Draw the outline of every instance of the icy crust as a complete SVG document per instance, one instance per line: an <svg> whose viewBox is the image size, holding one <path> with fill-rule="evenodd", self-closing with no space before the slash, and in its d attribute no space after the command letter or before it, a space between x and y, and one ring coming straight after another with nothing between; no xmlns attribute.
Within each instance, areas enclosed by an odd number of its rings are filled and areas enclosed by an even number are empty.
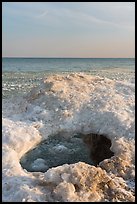
<svg viewBox="0 0 137 204"><path fill-rule="evenodd" d="M33 88L31 92L19 98L8 101L3 100L3 202L14 202L19 201L23 202L58 201L86 201L97 202L106 201L110 202L115 201L129 201L134 202L134 179L135 175L134 166L135 163L134 158L134 136L135 132L134 130L135 124L134 99L135 95L134 90L134 83L118 81L87 75L82 73L72 74L68 75L53 75L44 79L40 86ZM65 138L71 137L76 133L85 133L83 134L94 133L105 134L112 142L111 150L114 152L114 156L101 162L98 167L93 166L80 162L73 164L67 164L51 169L44 173L38 172L31 173L23 170L20 164L20 159L27 151L31 149L42 140L46 140L50 136L61 132Z"/></svg>

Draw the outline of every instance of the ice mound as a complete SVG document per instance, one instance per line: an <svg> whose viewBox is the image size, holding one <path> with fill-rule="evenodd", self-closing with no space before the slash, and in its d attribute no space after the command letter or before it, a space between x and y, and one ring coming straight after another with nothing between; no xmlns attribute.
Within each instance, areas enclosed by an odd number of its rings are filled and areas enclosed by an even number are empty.
<svg viewBox="0 0 137 204"><path fill-rule="evenodd" d="M53 75L45 78L39 86L34 88L27 94L19 98L15 98L11 101L3 100L3 119L2 123L3 127L3 175L2 182L3 192L2 196L3 202L40 202L61 201L66 202L70 201L105 202L119 202L124 201L131 202L135 201L134 193L135 161L134 151L135 145L134 134L135 136L135 123L134 100L135 96L133 83L126 82L107 79L79 73L74 73L67 75ZM46 140L52 136L63 132L63 137L67 139L78 133L85 135L93 133L94 134L105 135L111 142L110 150L115 154L112 157L101 161L97 167L82 162L78 162L73 164L66 164L46 170L46 165L40 157L35 160L33 164L34 169L39 166L39 171L45 168L45 173L39 172L29 172L21 167L20 160L23 155L32 149L41 142ZM65 147L57 145L54 151L62 151Z"/></svg>
<svg viewBox="0 0 137 204"><path fill-rule="evenodd" d="M82 202L82 201L86 202L111 201L109 202L116 201L134 201L134 197L132 193L128 187L125 181L120 177L118 177L113 174L109 175L103 170L99 167L90 166L90 165L81 162L77 162L79 163L68 165L66 164L62 166L56 168L56 171L53 171L53 169L48 170L45 174L43 180L43 182L45 182L49 183L49 188L52 188L51 192L56 200L57 201L68 202L77 201Z"/></svg>

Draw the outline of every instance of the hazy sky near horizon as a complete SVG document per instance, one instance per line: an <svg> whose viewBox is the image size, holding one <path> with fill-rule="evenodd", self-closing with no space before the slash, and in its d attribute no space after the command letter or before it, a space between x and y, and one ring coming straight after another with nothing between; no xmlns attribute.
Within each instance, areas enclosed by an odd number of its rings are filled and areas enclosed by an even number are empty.
<svg viewBox="0 0 137 204"><path fill-rule="evenodd" d="M135 57L135 2L2 2L2 56L5 57Z"/></svg>

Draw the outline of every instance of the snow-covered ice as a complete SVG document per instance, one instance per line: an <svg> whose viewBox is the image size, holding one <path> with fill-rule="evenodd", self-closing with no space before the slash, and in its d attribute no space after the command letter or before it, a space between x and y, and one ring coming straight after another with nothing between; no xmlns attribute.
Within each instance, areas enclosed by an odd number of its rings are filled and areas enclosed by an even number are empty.
<svg viewBox="0 0 137 204"><path fill-rule="evenodd" d="M51 202L49 201L62 202L80 201L87 202L119 202L124 201L131 202L135 201L134 183L135 175L135 157L134 153L135 145L135 102L134 83L123 81L112 80L107 78L88 75L81 73L72 73L61 75L53 75L43 79L40 85L34 88L28 93L21 97L9 99L3 99L2 112L3 110L2 129L2 137L3 147L2 166L3 172L2 185L3 189L2 196L3 202ZM21 167L20 161L21 157L27 152L32 149L42 141L47 140L50 136L62 133L66 139L78 133L86 134L93 133L104 134L110 139L112 144L111 149L114 153L114 156L99 163L97 167L85 163L80 161L73 164L66 164L56 167L48 169L43 159L39 158L33 162L33 166L34 170L43 170L45 167L45 173L39 172L29 172ZM57 145L54 151L68 150L65 146Z"/></svg>

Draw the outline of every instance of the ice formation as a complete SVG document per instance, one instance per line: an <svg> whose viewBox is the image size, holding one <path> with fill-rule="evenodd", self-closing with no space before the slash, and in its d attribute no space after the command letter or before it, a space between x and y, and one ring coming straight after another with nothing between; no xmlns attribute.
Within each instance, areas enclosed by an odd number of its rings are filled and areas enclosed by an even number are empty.
<svg viewBox="0 0 137 204"><path fill-rule="evenodd" d="M134 92L134 83L113 80L84 74L85 73L72 73L68 75L53 75L43 79L42 83L38 86L34 88L27 94L19 98L15 98L10 101L4 99L2 108L3 110L3 118L2 122L3 130L3 154L2 158L3 162L2 166L3 172L2 185L3 189L2 196L3 202L48 202L52 201L59 202L83 201L88 202L119 202L124 201L131 202L135 201L134 189L135 185L134 181L135 177L135 159L134 155L135 141L134 139L135 131ZM32 167L40 172L29 172L21 167L20 160L25 153L32 149L42 141L47 140L50 136L60 133L67 139L77 133L85 134L93 133L105 135L110 139L112 144L110 149L114 152L114 156L99 163L97 167L80 161L73 164L66 164L48 169L42 158L37 158L34 162ZM57 145L54 151L64 150L65 146ZM46 172L41 172L44 168Z"/></svg>

